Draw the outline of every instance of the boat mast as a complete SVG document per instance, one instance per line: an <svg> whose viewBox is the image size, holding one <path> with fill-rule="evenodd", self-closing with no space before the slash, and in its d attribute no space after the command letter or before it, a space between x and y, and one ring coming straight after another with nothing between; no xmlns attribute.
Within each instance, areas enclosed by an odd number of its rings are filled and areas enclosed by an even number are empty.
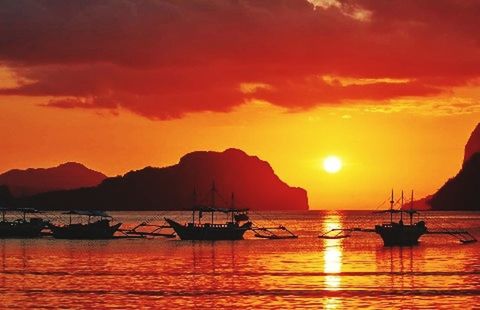
<svg viewBox="0 0 480 310"><path fill-rule="evenodd" d="M196 189L194 186L194 189L192 197L193 206L192 207L192 223L194 226L195 222L195 211L197 196Z"/></svg>
<svg viewBox="0 0 480 310"><path fill-rule="evenodd" d="M234 210L233 212L235 205L235 199L233 191L231 194L231 221L233 224L234 220Z"/></svg>
<svg viewBox="0 0 480 310"><path fill-rule="evenodd" d="M211 216L211 222L213 225L214 221L214 217L215 201L215 194L216 192L215 181L212 182L211 195L211 205L212 209Z"/></svg>
<svg viewBox="0 0 480 310"><path fill-rule="evenodd" d="M390 215L391 223L393 223L393 209L394 201L394 197L393 188L391 192L390 208Z"/></svg>
<svg viewBox="0 0 480 310"><path fill-rule="evenodd" d="M410 210L410 215L409 213L410 219L410 225L414 224L413 223L413 204L414 192L412 189L411 194Z"/></svg>
<svg viewBox="0 0 480 310"><path fill-rule="evenodd" d="M402 189L401 196L401 200L400 215L400 219L403 223L403 210L402 210L404 203L404 193Z"/></svg>

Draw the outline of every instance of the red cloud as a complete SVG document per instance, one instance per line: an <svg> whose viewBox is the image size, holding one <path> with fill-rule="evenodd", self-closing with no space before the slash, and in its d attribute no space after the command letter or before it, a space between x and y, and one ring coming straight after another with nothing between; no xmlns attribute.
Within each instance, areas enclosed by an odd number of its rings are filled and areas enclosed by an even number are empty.
<svg viewBox="0 0 480 310"><path fill-rule="evenodd" d="M429 96L466 83L480 74L480 54L478 34L480 2L439 0L434 2L404 1L351 1L315 7L305 0L273 0L229 1L225 0L159 1L59 1L47 1L5 1L0 12L0 61L16 71L19 77L30 82L11 89L0 89L1 94L57 97L46 106L69 108L125 108L150 118L159 119L181 117L184 113L200 111L226 111L250 98L263 99L288 108L307 108L322 104L362 99L378 101L405 96ZM368 83L325 83L322 76L337 76L373 80ZM250 92L242 92L240 85L248 82L269 85ZM383 78L402 79L406 82L392 83Z"/></svg>

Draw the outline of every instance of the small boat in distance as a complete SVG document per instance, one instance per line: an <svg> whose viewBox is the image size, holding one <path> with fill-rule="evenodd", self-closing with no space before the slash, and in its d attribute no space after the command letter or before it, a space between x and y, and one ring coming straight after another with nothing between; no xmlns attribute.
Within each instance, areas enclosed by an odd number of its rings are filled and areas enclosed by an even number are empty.
<svg viewBox="0 0 480 310"><path fill-rule="evenodd" d="M33 217L27 218L27 214L36 214L41 212L37 210L29 208L13 209L1 208L0 210L2 217L0 223L0 238L33 238L40 237L43 229L47 226L48 222L38 217ZM14 220L8 220L6 216L7 212L18 212L22 214L22 216Z"/></svg>
<svg viewBox="0 0 480 310"><path fill-rule="evenodd" d="M393 209L394 203L393 190L392 190L390 202L390 209L388 210L377 212L380 213L390 213L390 222L377 225L375 225L375 232L381 236L385 246L409 246L418 244L418 239L428 231L424 221L413 222L413 216L416 212L411 206L410 210L397 210ZM405 224L403 221L403 215L408 213L409 219L409 224ZM398 213L400 216L399 222L393 221L393 215ZM401 207L403 207L403 192L402 190ZM413 190L412 192L411 204L413 204Z"/></svg>
<svg viewBox="0 0 480 310"><path fill-rule="evenodd" d="M73 210L62 214L69 214L69 224L62 226L51 224L48 225L53 237L59 239L109 239L114 238L114 234L123 223L118 223L114 225L111 225L112 217L102 211L93 211ZM88 217L87 224L79 223L72 223L72 215L76 215ZM92 222L92 218L97 220Z"/></svg>

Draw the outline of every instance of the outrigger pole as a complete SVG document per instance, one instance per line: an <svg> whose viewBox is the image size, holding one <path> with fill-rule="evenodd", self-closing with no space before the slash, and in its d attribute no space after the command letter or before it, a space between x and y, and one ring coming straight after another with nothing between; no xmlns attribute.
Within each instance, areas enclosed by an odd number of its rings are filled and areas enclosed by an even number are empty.
<svg viewBox="0 0 480 310"><path fill-rule="evenodd" d="M216 192L215 181L212 182L211 195L212 210L211 213L211 222L212 224L214 223L214 219L215 201L215 196Z"/></svg>
<svg viewBox="0 0 480 310"><path fill-rule="evenodd" d="M402 210L404 202L404 193L402 189L401 194L401 203L400 210ZM403 223L403 212L400 212L400 219Z"/></svg>
<svg viewBox="0 0 480 310"><path fill-rule="evenodd" d="M161 233L160 230L163 229L171 228L171 226L169 225L158 225L150 224L146 222L143 222L131 229L126 230L122 229L119 229L120 232L127 236L131 237L135 236L141 238L148 236L157 236L169 238L173 238L176 237L176 233ZM154 227L156 228L152 231L147 232L143 231L136 230L142 227Z"/></svg>
<svg viewBox="0 0 480 310"><path fill-rule="evenodd" d="M414 224L413 223L413 209L414 199L413 201L414 197L414 192L412 189L411 193L410 210L409 214L410 220L410 225Z"/></svg>
<svg viewBox="0 0 480 310"><path fill-rule="evenodd" d="M255 232L255 237L259 238L272 239L296 239L299 237L292 232L282 225L280 225L276 227L261 227L255 226L250 229L254 232ZM280 235L275 233L274 230L284 231L289 235ZM262 233L266 233L267 234L262 234Z"/></svg>
<svg viewBox="0 0 480 310"><path fill-rule="evenodd" d="M260 226L252 222L252 226L250 230L254 232L254 236L258 238L269 239L297 239L299 236L295 234L284 226L282 225L268 227ZM258 212L257 215L270 222L274 224L273 222L262 216ZM287 234L279 234L284 231Z"/></svg>
<svg viewBox="0 0 480 310"><path fill-rule="evenodd" d="M477 241L477 239L467 231L465 230L450 230L445 228L444 227L442 232L442 230L438 231L427 231L426 234L434 234L438 235L442 234L445 235L449 235L457 239L462 243L466 244L467 243L472 243Z"/></svg>
<svg viewBox="0 0 480 310"><path fill-rule="evenodd" d="M346 238L351 236L350 233L353 232L375 232L375 229L369 229L357 227L353 228L335 228L328 231L317 237L324 239L341 239ZM332 232L337 232L337 233L333 235L328 235ZM341 234L345 232L349 234Z"/></svg>

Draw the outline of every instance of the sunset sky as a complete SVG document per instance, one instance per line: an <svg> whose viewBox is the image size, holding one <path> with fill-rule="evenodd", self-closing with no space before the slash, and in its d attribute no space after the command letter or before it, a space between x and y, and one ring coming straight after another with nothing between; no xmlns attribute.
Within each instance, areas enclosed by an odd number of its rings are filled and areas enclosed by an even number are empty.
<svg viewBox="0 0 480 310"><path fill-rule="evenodd" d="M391 188L415 190L418 197L432 193L461 168L464 144L480 118L480 2L464 0L409 1L269 0L200 0L178 1L171 0L39 1L2 1L0 12L0 171L16 168L53 166L66 161L76 161L112 176L143 167L175 164L184 153L196 150L222 150L233 146L268 161L280 177L289 184L307 189L311 209L373 209L385 199ZM323 158L336 154L344 164L338 173L327 173L322 166Z"/></svg>

